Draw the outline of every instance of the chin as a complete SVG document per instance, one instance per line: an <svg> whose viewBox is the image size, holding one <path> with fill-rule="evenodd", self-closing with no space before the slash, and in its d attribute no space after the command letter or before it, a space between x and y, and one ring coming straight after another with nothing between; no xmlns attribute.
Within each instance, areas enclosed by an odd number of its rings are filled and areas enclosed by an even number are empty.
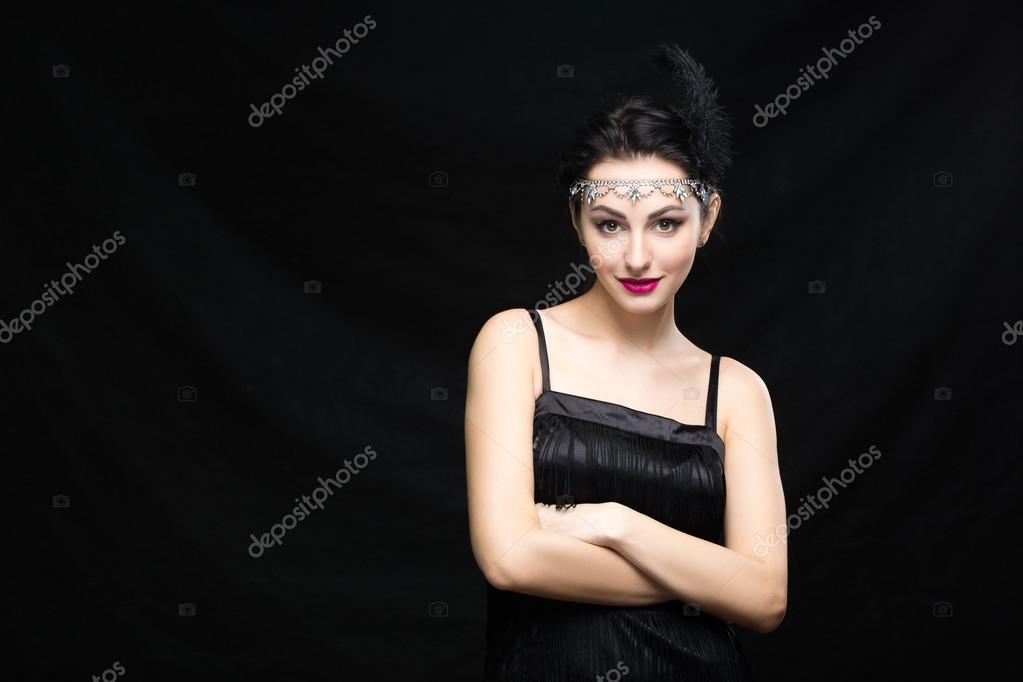
<svg viewBox="0 0 1023 682"><path fill-rule="evenodd" d="M623 289L620 283L616 280L612 283L622 291L614 293L612 297L623 309L635 312L645 312L655 310L663 305L667 302L667 298L663 293L659 291L644 295L633 295Z"/></svg>
<svg viewBox="0 0 1023 682"><path fill-rule="evenodd" d="M639 300L631 298L620 299L622 307L633 312L648 312L659 309L668 301L662 296L655 297L645 297Z"/></svg>

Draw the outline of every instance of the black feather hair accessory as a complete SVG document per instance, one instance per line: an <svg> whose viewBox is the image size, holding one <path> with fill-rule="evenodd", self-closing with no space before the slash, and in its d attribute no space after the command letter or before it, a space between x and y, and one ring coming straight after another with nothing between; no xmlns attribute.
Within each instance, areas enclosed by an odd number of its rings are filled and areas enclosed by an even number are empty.
<svg viewBox="0 0 1023 682"><path fill-rule="evenodd" d="M717 101L718 93L713 81L706 73L703 67L686 51L675 45L660 43L650 53L652 65L660 73L669 79L672 97L669 104L690 132L698 172L703 180L716 191L721 185L726 172L732 163L731 154L730 122L723 108Z"/></svg>

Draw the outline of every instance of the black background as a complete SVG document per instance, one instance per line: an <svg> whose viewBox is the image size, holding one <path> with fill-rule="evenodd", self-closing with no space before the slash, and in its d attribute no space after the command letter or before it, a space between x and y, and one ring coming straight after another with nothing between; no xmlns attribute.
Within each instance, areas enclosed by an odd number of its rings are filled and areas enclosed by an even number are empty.
<svg viewBox="0 0 1023 682"><path fill-rule="evenodd" d="M1001 646L1021 608L1015 548L1020 486L1020 343L1003 343L1004 327L1023 317L1019 292L1020 40L1008 5L691 3L644 2L506 5L349 3L89 6L22 3L8 12L7 163L0 318L9 321L117 229L126 243L0 350L8 514L7 679L86 680L119 662L130 680L472 680L482 672L485 583L468 546L463 417L468 351L482 322L501 309L531 307L582 258L553 174L558 155L581 120L612 96L657 91L644 52L660 39L677 42L707 67L735 124L736 166L727 181L723 217L676 301L679 326L698 345L750 365L772 390L788 511L873 444L884 456L790 536L789 613L768 637L738 629L752 663L762 680L1003 679L1021 671L1015 648ZM258 560L248 555L249 533L264 534L305 494L368 445L379 456ZM368 13L377 27L258 129L247 115ZM751 124L755 104L765 105L872 14L882 26L766 127ZM178 388L195 386L197 401L178 401ZM935 617L935 602L951 602L951 617ZM305 280L322 281L321 294L304 293ZM69 65L69 78L51 77L55 64Z"/></svg>

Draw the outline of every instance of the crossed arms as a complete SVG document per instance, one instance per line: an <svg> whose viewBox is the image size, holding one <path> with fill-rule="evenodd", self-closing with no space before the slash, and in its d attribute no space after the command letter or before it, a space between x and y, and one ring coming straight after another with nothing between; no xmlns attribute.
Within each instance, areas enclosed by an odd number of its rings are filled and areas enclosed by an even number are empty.
<svg viewBox="0 0 1023 682"><path fill-rule="evenodd" d="M474 556L486 578L494 587L553 599L619 606L650 604L679 599L698 605L704 611L764 634L773 631L784 617L787 598L787 560L784 498L778 468L774 416L767 388L754 372L734 360L722 358L719 388L720 413L729 415L724 437L727 497L724 528L724 547L682 532L618 503L581 504L571 510L557 511L534 504L532 458L533 383L531 375L537 339L527 312L519 308L500 312L484 324L470 353L465 428L470 535Z"/></svg>

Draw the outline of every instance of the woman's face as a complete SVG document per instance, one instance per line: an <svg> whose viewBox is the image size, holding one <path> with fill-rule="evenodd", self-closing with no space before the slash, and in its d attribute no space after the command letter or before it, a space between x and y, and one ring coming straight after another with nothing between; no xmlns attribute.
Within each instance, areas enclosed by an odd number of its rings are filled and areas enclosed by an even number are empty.
<svg viewBox="0 0 1023 682"><path fill-rule="evenodd" d="M635 201L617 196L613 189L589 204L583 199L578 231L600 284L626 311L643 312L655 310L671 300L682 285L691 269L698 241L707 239L717 215L721 199L715 194L709 195L707 212L701 227L699 200L691 193L683 202L674 196L666 197L657 190ZM586 177L593 180L630 180L687 178L686 172L676 165L655 156L638 160L606 160L595 165Z"/></svg>

